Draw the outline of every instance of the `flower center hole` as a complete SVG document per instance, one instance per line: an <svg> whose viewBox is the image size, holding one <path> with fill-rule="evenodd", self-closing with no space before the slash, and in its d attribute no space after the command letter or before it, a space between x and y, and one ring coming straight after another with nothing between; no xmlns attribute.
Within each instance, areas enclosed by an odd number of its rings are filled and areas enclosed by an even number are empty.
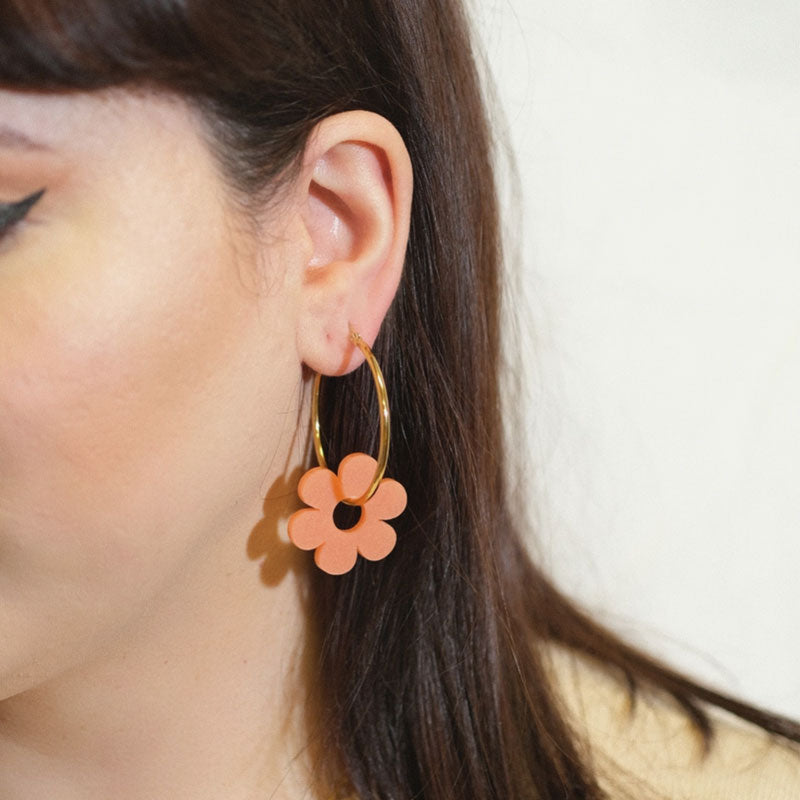
<svg viewBox="0 0 800 800"><path fill-rule="evenodd" d="M341 501L334 509L333 514L333 519L335 526L341 530L349 530L357 525L361 518L362 514L362 507L349 505Z"/></svg>

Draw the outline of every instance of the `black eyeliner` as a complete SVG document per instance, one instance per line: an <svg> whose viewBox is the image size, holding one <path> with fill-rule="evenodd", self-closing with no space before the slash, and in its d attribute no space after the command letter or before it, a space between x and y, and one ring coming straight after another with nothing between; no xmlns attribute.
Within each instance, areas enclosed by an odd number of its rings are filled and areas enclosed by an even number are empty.
<svg viewBox="0 0 800 800"><path fill-rule="evenodd" d="M44 188L16 203L4 205L0 205L0 232L9 227L22 220L45 192Z"/></svg>

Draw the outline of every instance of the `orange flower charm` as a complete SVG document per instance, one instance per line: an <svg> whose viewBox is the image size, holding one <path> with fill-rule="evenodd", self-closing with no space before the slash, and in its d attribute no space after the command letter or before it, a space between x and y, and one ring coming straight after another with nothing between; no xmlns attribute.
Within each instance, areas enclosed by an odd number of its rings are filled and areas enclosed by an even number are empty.
<svg viewBox="0 0 800 800"><path fill-rule="evenodd" d="M375 474L377 463L375 459L363 453L352 453L340 461L338 475L323 467L311 468L300 480L297 491L301 500L311 507L297 511L289 518L288 535L293 544L304 550L315 549L315 564L325 572L336 575L348 572L355 564L359 553L366 559L374 561L382 559L392 551L396 542L396 532L385 520L399 516L406 507L407 497L404 487L396 480L383 478L372 496L361 507L361 516L356 525L348 530L342 530L336 526L333 517L334 509L343 499L360 497L366 492Z"/></svg>

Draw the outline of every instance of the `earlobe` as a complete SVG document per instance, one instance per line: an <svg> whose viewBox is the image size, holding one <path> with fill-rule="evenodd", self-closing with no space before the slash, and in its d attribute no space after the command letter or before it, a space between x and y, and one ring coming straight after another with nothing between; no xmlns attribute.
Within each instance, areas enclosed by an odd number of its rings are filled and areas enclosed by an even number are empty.
<svg viewBox="0 0 800 800"><path fill-rule="evenodd" d="M303 219L313 250L301 276L297 339L299 356L312 369L326 375L345 374L363 361L360 351L353 346L350 335L354 329L371 345L394 297L402 272L409 227L413 174L406 148L398 132L386 119L370 112L358 111L339 114L322 121L311 136L304 161L303 196Z"/></svg>

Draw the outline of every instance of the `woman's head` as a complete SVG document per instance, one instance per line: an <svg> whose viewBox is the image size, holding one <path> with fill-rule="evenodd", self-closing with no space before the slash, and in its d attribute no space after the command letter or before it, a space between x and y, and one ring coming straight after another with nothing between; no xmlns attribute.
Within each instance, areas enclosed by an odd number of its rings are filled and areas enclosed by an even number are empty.
<svg viewBox="0 0 800 800"><path fill-rule="evenodd" d="M238 683L214 684L214 667L241 654L225 649L233 629L262 652L310 626L311 677L323 724L325 767L344 775L363 797L491 800L497 797L600 798L601 792L567 724L549 680L541 643L554 640L621 668L632 686L641 678L672 691L708 740L710 724L697 698L713 701L786 736L800 737L797 727L702 688L622 642L567 601L528 560L507 500L499 383L500 253L489 133L461 0L138 0L0 0L0 204L0 220L19 220L0 243L0 699L99 654L150 621L153 672L160 680L189 618L216 627L186 651L174 678L121 703L156 705L165 725L190 719L184 688L205 669L212 711L259 725L267 701L284 696L288 663L252 677L256 695L237 696ZM319 411L330 466L354 451L377 452L378 419L372 381L348 335L351 325L371 344L388 383L393 435L387 473L407 489L408 508L394 521L398 544L387 558L334 577L285 564L311 565L309 554L291 551L275 530L310 455L306 439L309 370L339 377L325 382ZM253 592L249 560L267 555L263 584L302 590L308 611L302 620ZM115 686L132 671L124 650ZM114 736L130 735L123 707ZM181 614L155 613L182 602ZM96 724L95 709L75 705Z"/></svg>
<svg viewBox="0 0 800 800"><path fill-rule="evenodd" d="M314 674L326 713L329 755L365 796L413 796L482 798L531 795L533 787L584 786L538 662L522 655L534 619L522 616L523 588L534 581L504 498L504 453L497 374L499 358L499 249L489 135L463 13L458 0L271 1L267 2L4 0L0 4L0 111L32 137L56 134L83 153L84 176L61 194L55 175L21 182L21 196L47 188L4 257L3 391L15 422L5 427L4 515L10 524L65 534L53 547L33 541L40 585L86 569L100 591L87 599L78 585L66 588L89 613L106 587L120 599L136 595L136 571L153 556L165 564L147 575L151 596L197 553L208 551L220 526L236 522L272 475L286 493L305 449L288 441L308 423L298 401L303 365L330 375L344 374L359 362L347 335L350 324L372 344L389 388L393 433L388 472L408 490L408 507L394 523L399 542L389 558L339 577L310 574L310 616L322 642ZM361 369L325 383L320 411L331 465L352 451L377 452L378 422L370 374ZM6 536L10 562L30 556ZM86 566L81 537L94 549ZM205 559L219 573L223 560Z"/></svg>
<svg viewBox="0 0 800 800"><path fill-rule="evenodd" d="M348 337L349 322L373 340L399 280L406 243L412 174L400 135L383 118L364 112L341 113L317 124L294 171L263 208L243 208L223 178L196 109L173 94L114 89L85 93L45 93L2 89L0 93L0 126L7 133L0 147L0 194L11 201L45 190L20 222L5 232L0 249L0 401L2 405L2 505L4 646L0 662L0 696L24 689L11 677L25 671L35 681L93 655L204 554L224 552L223 539L236 538L241 552L268 488L303 464L307 418L301 365L333 375L357 365Z"/></svg>

